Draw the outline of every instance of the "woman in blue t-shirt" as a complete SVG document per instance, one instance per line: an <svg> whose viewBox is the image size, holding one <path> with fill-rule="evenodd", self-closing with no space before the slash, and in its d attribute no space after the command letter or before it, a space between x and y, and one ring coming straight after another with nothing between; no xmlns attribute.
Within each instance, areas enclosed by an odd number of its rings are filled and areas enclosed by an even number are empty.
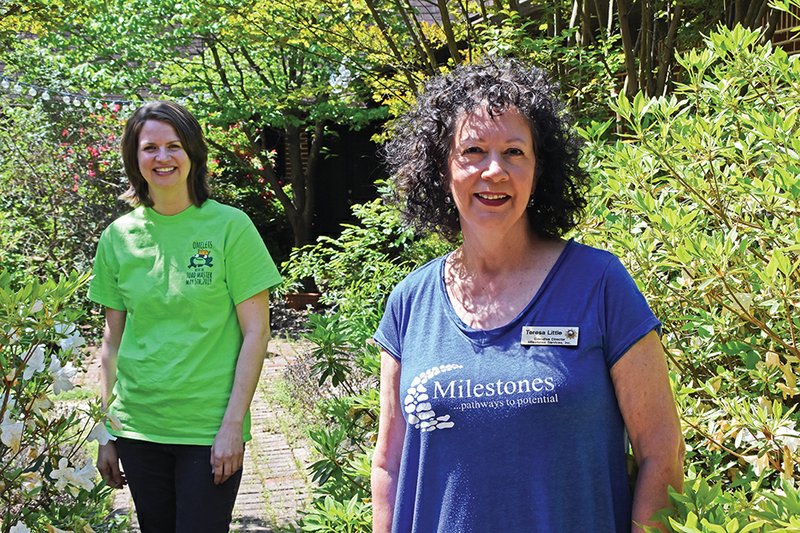
<svg viewBox="0 0 800 533"><path fill-rule="evenodd" d="M399 121L395 138L385 147L405 216L417 228L436 231L459 245L454 251L419 268L394 289L375 338L382 348L380 425L372 472L374 532L502 532L629 531L649 522L654 512L668 505L667 486L682 489L684 446L659 335L660 325L624 267L612 254L560 238L576 225L586 204L587 174L579 165L579 145L553 86L542 71L513 59L460 67L429 82L414 108ZM639 467L634 490L630 488L625 464L629 443Z"/></svg>

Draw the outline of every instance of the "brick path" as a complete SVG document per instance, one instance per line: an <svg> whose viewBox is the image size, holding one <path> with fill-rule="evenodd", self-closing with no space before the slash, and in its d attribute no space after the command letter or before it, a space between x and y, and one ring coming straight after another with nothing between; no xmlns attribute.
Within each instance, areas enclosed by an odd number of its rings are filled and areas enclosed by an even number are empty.
<svg viewBox="0 0 800 533"><path fill-rule="evenodd" d="M244 473L233 515L232 531L270 533L295 524L300 510L310 497L310 484L305 469L309 461L309 450L301 444L292 446L280 429L280 420L285 414L280 407L268 401L267 392L281 376L287 365L298 356L298 345L280 339L273 339L270 343L269 352L251 408L253 439L247 444L244 462ZM130 531L139 532L128 487L117 492L114 504L115 512L131 516L132 526ZM92 362L84 381L89 385L99 383L99 367L97 362Z"/></svg>

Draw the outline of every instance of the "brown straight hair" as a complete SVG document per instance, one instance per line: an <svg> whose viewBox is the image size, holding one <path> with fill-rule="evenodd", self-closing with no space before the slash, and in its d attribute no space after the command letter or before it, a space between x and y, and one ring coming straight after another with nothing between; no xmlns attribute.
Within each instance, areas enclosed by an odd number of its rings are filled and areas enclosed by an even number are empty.
<svg viewBox="0 0 800 533"><path fill-rule="evenodd" d="M131 186L119 197L133 207L140 205L152 207L154 201L150 198L148 184L140 172L138 161L139 135L145 122L149 120L154 120L166 123L173 127L191 162L190 172L187 180L189 197L192 203L199 207L210 197L210 190L207 177L208 173L207 157L208 151L200 124L194 116L182 106L172 101L154 101L141 105L126 122L121 144L121 151L125 169Z"/></svg>

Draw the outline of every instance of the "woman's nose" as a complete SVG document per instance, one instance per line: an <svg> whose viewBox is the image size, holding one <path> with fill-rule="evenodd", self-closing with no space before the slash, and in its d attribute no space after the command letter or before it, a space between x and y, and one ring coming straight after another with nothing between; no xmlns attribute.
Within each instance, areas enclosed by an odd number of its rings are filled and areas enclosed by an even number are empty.
<svg viewBox="0 0 800 533"><path fill-rule="evenodd" d="M507 176L507 174L501 159L498 155L490 154L486 160L486 166L482 174L482 178L487 179L496 180L501 179Z"/></svg>
<svg viewBox="0 0 800 533"><path fill-rule="evenodd" d="M164 147L163 148L159 148L157 149L156 158L158 160L165 160L169 158L168 148Z"/></svg>

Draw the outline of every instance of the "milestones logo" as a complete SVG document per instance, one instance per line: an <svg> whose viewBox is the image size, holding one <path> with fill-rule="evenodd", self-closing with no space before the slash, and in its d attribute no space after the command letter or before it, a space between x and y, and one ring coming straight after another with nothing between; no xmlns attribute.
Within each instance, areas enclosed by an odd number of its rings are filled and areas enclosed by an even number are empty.
<svg viewBox="0 0 800 533"><path fill-rule="evenodd" d="M423 431L429 431L452 428L455 424L450 421L450 415L437 416L433 411L426 385L431 378L452 370L464 368L460 365L451 364L435 367L424 372L414 378L404 400L404 409L407 415L408 423Z"/></svg>
<svg viewBox="0 0 800 533"><path fill-rule="evenodd" d="M438 381L434 383L434 398L440 398L463 399L467 400L458 407L461 411L473 409L489 408L498 409L502 407L513 408L536 404L559 403L558 393L554 392L556 387L553 377L548 376L543 378L512 380L506 381L502 380L486 383L473 383L472 379L462 380L451 380L444 385Z"/></svg>
<svg viewBox="0 0 800 533"><path fill-rule="evenodd" d="M465 401L452 407L452 410L461 412L476 409L513 409L531 405L559 403L556 381L551 375L529 379L504 380L482 383L474 383L472 379L462 379L446 381L433 380L433 399L445 398ZM431 379L453 370L462 369L463 365L449 364L432 368L416 376L413 380L404 399L404 409L409 424L420 430L429 432L438 429L449 429L455 425L449 414L438 415L434 412L429 389Z"/></svg>

